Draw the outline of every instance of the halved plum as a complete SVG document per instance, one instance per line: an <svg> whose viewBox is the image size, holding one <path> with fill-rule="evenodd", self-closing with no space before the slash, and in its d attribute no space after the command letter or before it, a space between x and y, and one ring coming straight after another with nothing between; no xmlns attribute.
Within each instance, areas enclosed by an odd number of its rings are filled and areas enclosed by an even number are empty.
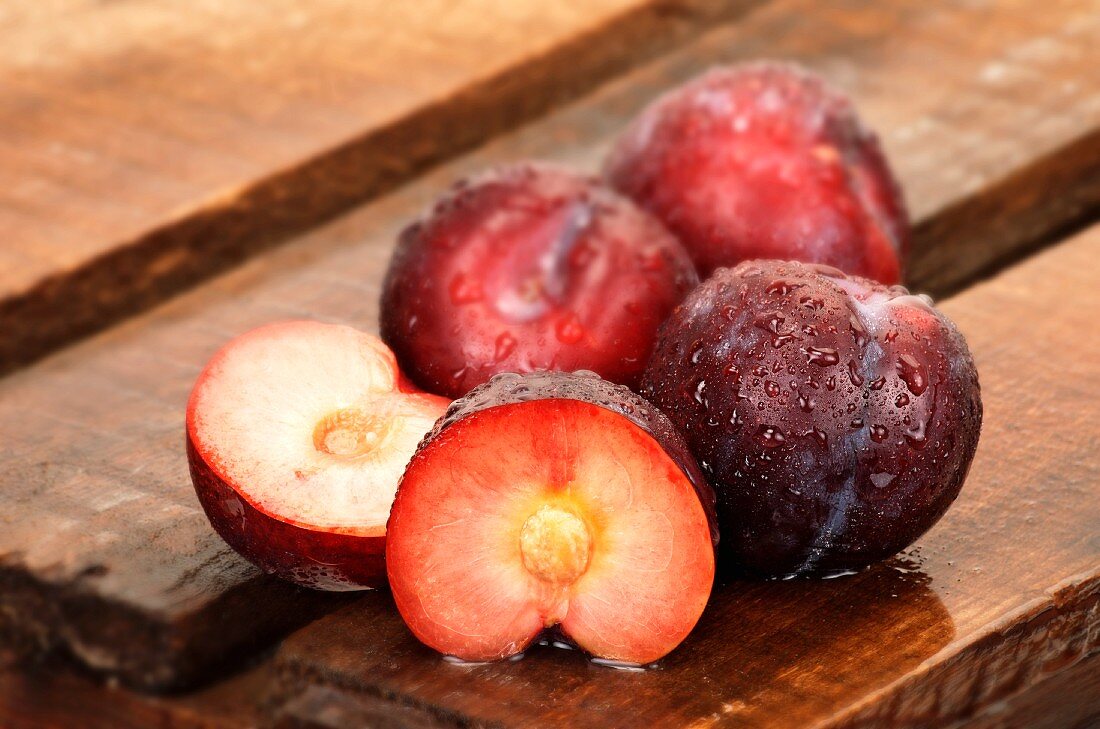
<svg viewBox="0 0 1100 729"><path fill-rule="evenodd" d="M306 321L292 321L266 325L232 340L213 357L198 378L188 402L186 420L188 461L197 495L214 528L230 546L265 571L307 587L330 590L348 590L382 586L385 581L384 553L385 527L397 483L417 444L448 405L447 399L403 388L393 355L379 339L349 327Z"/></svg>
<svg viewBox="0 0 1100 729"><path fill-rule="evenodd" d="M585 651L600 658L642 664L657 660L676 647L694 627L710 595L714 574L713 495L678 433L658 410L626 388L603 381L591 373L543 373L500 374L456 402L421 445L401 481L388 524L387 563L391 589L403 618L421 641L440 652L473 661L501 659L518 653L553 625Z"/></svg>
<svg viewBox="0 0 1100 729"><path fill-rule="evenodd" d="M685 245L704 279L717 268L756 258L792 259L823 263L889 284L899 282L911 234L903 197L873 132L863 125L849 99L811 72L791 64L759 62L716 68L659 98L639 115L619 139L606 162L605 173L613 186L656 215Z"/></svg>
<svg viewBox="0 0 1100 729"><path fill-rule="evenodd" d="M590 369L613 381L636 387L660 323L699 279L685 250L657 219L596 180L553 165L527 163L498 168L459 183L420 220L402 232L385 280L381 306L381 334L413 381L426 390L456 398L499 372Z"/></svg>

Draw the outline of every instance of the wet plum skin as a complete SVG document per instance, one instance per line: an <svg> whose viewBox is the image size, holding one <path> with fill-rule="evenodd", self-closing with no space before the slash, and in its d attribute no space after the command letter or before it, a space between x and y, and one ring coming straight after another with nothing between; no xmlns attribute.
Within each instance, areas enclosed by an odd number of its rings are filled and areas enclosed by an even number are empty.
<svg viewBox="0 0 1100 729"><path fill-rule="evenodd" d="M498 372L589 369L612 381L636 387L660 323L699 279L683 246L655 218L597 180L552 165L528 163L494 169L456 185L427 214L402 232L382 289L381 336L394 349L402 368L417 385L431 392L457 398Z"/></svg>
<svg viewBox="0 0 1100 729"><path fill-rule="evenodd" d="M715 69L662 96L642 112L618 140L605 164L605 174L612 185L658 216L687 247L704 279L716 268L755 258L791 259L823 263L889 284L899 282L911 234L904 200L874 134L863 125L849 100L816 76L791 64L753 63Z"/></svg>
<svg viewBox="0 0 1100 729"><path fill-rule="evenodd" d="M861 568L904 549L936 522L958 495L978 442L982 411L977 373L963 337L925 298L821 266L752 260L732 269L722 269L690 295L662 328L641 391L680 428L716 491L724 568L765 576L826 574Z"/></svg>

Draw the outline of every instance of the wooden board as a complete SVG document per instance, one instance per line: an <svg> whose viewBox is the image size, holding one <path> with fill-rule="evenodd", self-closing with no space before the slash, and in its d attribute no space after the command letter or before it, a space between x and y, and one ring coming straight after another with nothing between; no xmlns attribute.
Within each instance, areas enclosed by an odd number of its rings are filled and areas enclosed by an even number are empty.
<svg viewBox="0 0 1100 729"><path fill-rule="evenodd" d="M752 0L560 0L556 2L335 0L321 3L203 0L185 3L11 0L0 11L0 153L0 372L32 359L48 349L158 300L242 257L394 184L429 163L487 138L601 81L629 64L679 42L716 18L731 17Z"/></svg>
<svg viewBox="0 0 1100 729"><path fill-rule="evenodd" d="M209 687L181 696L157 697L139 694L117 686L104 685L63 665L54 662L20 671L0 669L0 725L6 729L148 729L153 726L169 729L252 729L266 722L263 703L271 677L269 664L263 664Z"/></svg>
<svg viewBox="0 0 1100 729"><path fill-rule="evenodd" d="M778 1L685 51L628 75L587 100L463 159L147 314L0 381L0 461L6 465L0 489L0 631L29 655L60 646L94 669L145 687L164 687L210 678L210 667L237 660L255 646L330 605L326 596L308 595L260 575L229 550L208 526L189 485L182 446L182 410L193 378L214 349L234 334L276 318L310 317L376 327L378 287L396 232L453 177L495 161L525 156L551 157L594 168L610 136L652 95L719 59L766 52L802 59L854 92L872 120L883 129L923 231L935 226L939 216L972 204L1001 208L996 226L1014 231L1011 239L996 236L989 220L975 220L948 239L921 238L923 248L990 257L1031 244L1068 220L1062 201L1082 188L1070 186L1054 195L1013 196L1022 189L1049 184L1049 176L1030 181L1029 172L1048 166L1069 170L1081 180L1096 163L1072 143L1095 132L1097 119L1084 101L1034 102L1054 121L1035 130L1032 121L1017 127L1009 114L983 118L973 107L990 93L979 74L991 64L1008 63L1020 46L1020 14L1035 6L1005 4L1002 9L940 8L903 0L837 10L804 0ZM1036 38L1070 56L1100 57L1088 34L1100 21L1092 6L1049 3L1034 21ZM979 42L969 54L945 52L935 75L923 71L952 29L1002 27L1008 46ZM976 166L985 176L977 188L961 178L951 158L965 158L979 129L985 145L1005 150L1027 137L1029 157L999 154ZM1043 100L1045 74L1059 79L1061 65L1032 60L1038 79L1012 77L1011 98ZM1087 100L1096 98L1092 77L1082 77L1077 87ZM1016 235L1013 221L1028 221L1026 238ZM949 93L914 93L917 88L945 88Z"/></svg>
<svg viewBox="0 0 1100 729"><path fill-rule="evenodd" d="M857 576L825 581L735 582L718 589L694 634L655 670L632 674L592 665L576 652L547 648L531 651L519 662L473 666L454 666L418 643L404 627L386 594L374 595L304 629L284 642L277 660L287 695L324 684L407 705L449 722L517 727L734 726L946 726L985 713L990 720L1006 700L1079 663L1100 657L1100 426L1095 408L1100 390L1100 341L1093 334L1100 301L1095 262L1100 259L1100 226L944 303L943 308L967 336L979 369L986 415L977 457L959 499L939 524L902 555ZM1014 699L1022 708L1044 703L1054 717L1073 703L1050 691L1031 699ZM1100 683L1091 682L1092 706L1100 712Z"/></svg>

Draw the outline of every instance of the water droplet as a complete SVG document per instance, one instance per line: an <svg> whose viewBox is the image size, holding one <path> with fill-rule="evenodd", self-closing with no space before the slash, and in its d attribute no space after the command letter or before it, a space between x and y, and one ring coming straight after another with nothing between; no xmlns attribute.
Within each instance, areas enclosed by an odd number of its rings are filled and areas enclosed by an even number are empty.
<svg viewBox="0 0 1100 729"><path fill-rule="evenodd" d="M831 391L835 390L836 386L836 378L831 376L827 379L825 384L827 390Z"/></svg>
<svg viewBox="0 0 1100 729"><path fill-rule="evenodd" d="M448 289L452 302L457 305L463 305L473 303L481 300L484 295L480 280L464 273L458 273L451 281Z"/></svg>
<svg viewBox="0 0 1100 729"><path fill-rule="evenodd" d="M863 418L854 418L849 424L852 429L859 429L864 426L864 422Z"/></svg>
<svg viewBox="0 0 1100 729"><path fill-rule="evenodd" d="M874 473L870 475L870 479L876 488L885 488L897 477L893 474L883 472L881 473Z"/></svg>
<svg viewBox="0 0 1100 729"><path fill-rule="evenodd" d="M909 396L903 392L898 395L895 399L895 406L899 408L904 407L909 404L910 400Z"/></svg>
<svg viewBox="0 0 1100 729"><path fill-rule="evenodd" d="M691 349L690 358L690 362L693 364L698 364L702 356L702 351L705 343L701 340L696 340Z"/></svg>
<svg viewBox="0 0 1100 729"><path fill-rule="evenodd" d="M799 301L802 306L814 310L819 310L824 307L824 303L823 299L809 296L802 296Z"/></svg>
<svg viewBox="0 0 1100 729"><path fill-rule="evenodd" d="M768 449L772 449L781 446L785 441L785 435L777 428L770 425L764 425L759 428L756 434L758 442L764 447Z"/></svg>
<svg viewBox="0 0 1100 729"><path fill-rule="evenodd" d="M880 443L886 440L889 434L888 428L878 424L870 426L870 436L873 441Z"/></svg>
<svg viewBox="0 0 1100 729"><path fill-rule="evenodd" d="M801 410L808 413L814 410L816 403L814 399L800 394L798 398L798 403Z"/></svg>
<svg viewBox="0 0 1100 729"><path fill-rule="evenodd" d="M820 429L814 428L811 432L816 441L822 446L827 446L828 441L828 437L826 433Z"/></svg>
<svg viewBox="0 0 1100 729"><path fill-rule="evenodd" d="M728 422L735 430L738 429L743 425L743 421L740 416L737 410L735 408L733 412L732 412Z"/></svg>
<svg viewBox="0 0 1100 729"><path fill-rule="evenodd" d="M766 289L766 293L773 296L784 296L793 290L802 286L802 284L795 283L784 280L775 280Z"/></svg>
<svg viewBox="0 0 1100 729"><path fill-rule="evenodd" d="M836 365L839 361L839 357L838 353L835 349L819 347L808 347L803 350L807 358L808 362L822 367Z"/></svg>
<svg viewBox="0 0 1100 729"><path fill-rule="evenodd" d="M928 388L928 380L926 372L923 366L917 359L907 353L900 356L897 363L897 367L899 375L906 384L910 392L919 397Z"/></svg>
<svg viewBox="0 0 1100 729"><path fill-rule="evenodd" d="M507 358L513 351L517 343L516 339L508 332L504 332L498 336L495 343L494 362L500 362Z"/></svg>
<svg viewBox="0 0 1100 729"><path fill-rule="evenodd" d="M755 376L759 377L763 377L768 374L768 370L765 366L759 365L754 367L752 371Z"/></svg>
<svg viewBox="0 0 1100 729"><path fill-rule="evenodd" d="M708 405L705 393L706 386L707 384L705 379L698 382L694 390L694 398L697 403L706 407Z"/></svg>
<svg viewBox="0 0 1100 729"><path fill-rule="evenodd" d="M885 386L886 382L886 377L878 377L868 383L869 388L874 391L881 390Z"/></svg>
<svg viewBox="0 0 1100 729"><path fill-rule="evenodd" d="M565 344L574 344L580 341L584 337L585 331L583 327L575 313L570 312L558 320L555 326L555 334L558 340Z"/></svg>
<svg viewBox="0 0 1100 729"><path fill-rule="evenodd" d="M850 360L848 364L848 370L849 378L854 387L858 387L862 386L864 382L864 379L862 375L859 371L858 365L855 360Z"/></svg>
<svg viewBox="0 0 1100 729"><path fill-rule="evenodd" d="M917 421L914 425L910 426L909 430L904 437L908 444L915 450L922 450L927 444L926 421Z"/></svg>
<svg viewBox="0 0 1100 729"><path fill-rule="evenodd" d="M869 336L866 329L856 316L853 313L850 317L850 329L855 339L857 347L862 348L869 342Z"/></svg>
<svg viewBox="0 0 1100 729"><path fill-rule="evenodd" d="M778 383L771 380L765 382L764 388L767 395L773 398L778 397L781 391L781 389Z"/></svg>

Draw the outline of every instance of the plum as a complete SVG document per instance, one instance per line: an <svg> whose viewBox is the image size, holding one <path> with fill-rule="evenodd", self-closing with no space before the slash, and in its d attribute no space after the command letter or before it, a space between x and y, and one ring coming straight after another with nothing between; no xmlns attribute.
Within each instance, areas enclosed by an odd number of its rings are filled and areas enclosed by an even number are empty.
<svg viewBox="0 0 1100 729"><path fill-rule="evenodd" d="M447 399L409 389L390 351L375 337L348 327L308 321L271 323L235 338L216 353L201 373L191 393L186 413L186 447L194 489L213 527L231 547L265 571L307 587L330 590L349 590L384 586L385 525L397 483L417 443L449 406Z"/></svg>
<svg viewBox="0 0 1100 729"><path fill-rule="evenodd" d="M381 304L381 333L410 377L424 390L457 397L499 372L591 369L609 380L635 386L651 350L657 327L699 279L684 248L655 218L593 179L547 164L519 164L495 169L459 183L420 220L403 231L386 276Z"/></svg>
<svg viewBox="0 0 1100 729"><path fill-rule="evenodd" d="M717 494L723 561L729 568L767 576L820 575L856 570L905 548L935 523L958 495L978 443L982 412L978 376L964 338L927 297L912 295L900 286L889 287L821 265L766 260L745 262L732 269L721 269L689 295L662 328L641 389L680 428Z"/></svg>
<svg viewBox="0 0 1100 729"><path fill-rule="evenodd" d="M388 524L386 560L393 598L407 625L422 642L443 653L474 662L515 656L551 626L596 658L640 664L653 662L675 648L695 626L709 597L714 575L714 495L679 434L656 408L625 387L606 382L592 373L539 372L523 375L501 373L455 402L419 447L400 482Z"/></svg>
<svg viewBox="0 0 1100 729"><path fill-rule="evenodd" d="M663 96L644 110L620 137L606 161L605 174L612 185L658 216L685 245L704 279L716 268L755 258L790 259L823 263L889 284L899 282L911 235L903 198L874 134L863 125L850 102L816 76L795 66L775 63L754 63L714 69Z"/></svg>

